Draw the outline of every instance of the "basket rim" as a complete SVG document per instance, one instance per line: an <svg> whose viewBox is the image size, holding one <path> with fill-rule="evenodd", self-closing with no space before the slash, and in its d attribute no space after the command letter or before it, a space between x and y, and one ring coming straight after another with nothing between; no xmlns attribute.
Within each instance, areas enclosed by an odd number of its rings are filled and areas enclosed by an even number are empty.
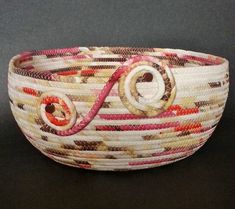
<svg viewBox="0 0 235 209"><path fill-rule="evenodd" d="M230 62L225 58L215 55L195 51L179 49L167 48L152 48L142 47L110 46L100 46L96 47L96 46L83 47L79 46L81 47L62 48L39 50L25 51L16 55L12 57L9 63L9 72L17 74L20 74L15 71L20 70L22 73L20 75L24 77L33 77L34 79L43 80L57 81L63 82L56 79L53 75L55 74L53 70L43 71L33 68L35 74L40 73L42 74L41 78L35 77L33 75L29 76L28 73L32 66L20 67L20 61L22 58L26 60L30 58L36 57L42 55L50 56L63 57L77 55L97 55L101 53L103 55L113 55L109 51L110 49L122 52L136 52L136 54L131 54L129 58L136 56L153 56L151 55L146 55L143 53L148 52L157 53L161 54L162 53L167 55L176 54L176 56L184 56L191 57L197 59L201 63L205 61L206 65L202 65L190 67L184 66L183 69L192 68L196 70L199 68L205 68L205 69L217 67L220 68L228 68ZM120 56L125 55L121 53L115 53ZM174 69L178 69L175 66ZM66 77L70 77L69 75Z"/></svg>

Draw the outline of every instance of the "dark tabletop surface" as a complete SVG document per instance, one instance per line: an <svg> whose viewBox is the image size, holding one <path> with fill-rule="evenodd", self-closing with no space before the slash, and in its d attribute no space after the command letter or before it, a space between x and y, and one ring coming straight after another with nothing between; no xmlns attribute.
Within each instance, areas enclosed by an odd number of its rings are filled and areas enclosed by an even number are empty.
<svg viewBox="0 0 235 209"><path fill-rule="evenodd" d="M154 208L165 209L230 209L235 208L235 93L234 87L235 77L235 24L235 0L193 1L184 0L174 1L169 0L152 1L148 0L124 1L107 0L93 1L70 1L54 0L50 1L0 0L0 67L1 71L0 110L0 209L49 209L53 208L60 209L104 209L108 208L117 209L121 208L130 209L150 209ZM9 59L16 54L26 50L70 47L79 46L129 46L175 48L186 49L218 55L227 58L230 62L230 93L224 114L216 130L208 142L197 152L192 156L182 161L166 166L147 170L127 172L99 172L72 168L55 163L42 155L27 141L17 126L9 109L7 90L7 71Z"/></svg>

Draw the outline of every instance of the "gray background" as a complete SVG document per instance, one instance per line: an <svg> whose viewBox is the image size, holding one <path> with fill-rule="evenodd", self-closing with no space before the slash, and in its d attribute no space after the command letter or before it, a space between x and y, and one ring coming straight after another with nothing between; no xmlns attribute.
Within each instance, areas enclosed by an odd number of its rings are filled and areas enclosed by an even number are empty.
<svg viewBox="0 0 235 209"><path fill-rule="evenodd" d="M176 0L154 1L149 0L135 1L125 0L121 1L109 0L64 1L60 0L42 1L19 0L15 1L0 0L0 67L1 71L0 114L0 208L25 208L82 208L86 209L93 208L142 208L172 208L214 209L221 208L232 209L235 204L235 142L234 138L235 96L234 84L235 80L235 26L235 0L214 0L208 1L190 0ZM71 168L57 164L43 156L30 145L17 127L9 108L7 90L7 73L8 63L11 57L18 53L26 50L70 47L77 46L129 46L175 48L186 49L214 54L227 58L230 62L230 94L224 115L216 131L206 145L193 156L175 164L154 169L124 173L114 173L87 171Z"/></svg>

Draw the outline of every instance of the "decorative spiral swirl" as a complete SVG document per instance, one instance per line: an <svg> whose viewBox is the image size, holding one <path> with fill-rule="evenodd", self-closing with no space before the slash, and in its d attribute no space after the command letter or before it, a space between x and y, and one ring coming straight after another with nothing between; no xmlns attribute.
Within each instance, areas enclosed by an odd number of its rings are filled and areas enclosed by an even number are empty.
<svg viewBox="0 0 235 209"><path fill-rule="evenodd" d="M54 92L50 91L52 92L46 92L41 95L39 103L40 103L39 107L39 111L42 118L45 123L54 129L58 131L62 131L67 130L74 126L76 119L77 116L75 106L67 96L59 92Z"/></svg>
<svg viewBox="0 0 235 209"><path fill-rule="evenodd" d="M164 111L171 105L175 97L176 88L175 87L175 82L172 74L169 68L157 59L152 57L142 56L129 60L128 63L128 67L119 80L119 95L123 103L130 112L137 115L148 116L155 116ZM151 89L148 95L142 95L141 90L143 90L143 84L146 86L147 82L151 82ZM143 82L142 86L138 89L137 84Z"/></svg>
<svg viewBox="0 0 235 209"><path fill-rule="evenodd" d="M75 124L76 120L76 110L73 104L66 95L56 92L47 92L42 95L40 101L40 114L45 123L56 130L56 135L65 136L72 135L82 130L91 122L98 112L113 86L117 82L119 82L118 90L120 98L125 107L132 113L136 115L153 116L157 115L165 110L172 104L175 97L175 93L176 91L174 78L168 66L159 61L159 59L148 56L135 56L127 61L114 72L98 96L93 106L84 118L77 124ZM151 97L142 95L141 88L138 90L138 85L141 81L145 83L147 82L151 82L155 84L154 93ZM61 113L55 113L55 107L61 109Z"/></svg>

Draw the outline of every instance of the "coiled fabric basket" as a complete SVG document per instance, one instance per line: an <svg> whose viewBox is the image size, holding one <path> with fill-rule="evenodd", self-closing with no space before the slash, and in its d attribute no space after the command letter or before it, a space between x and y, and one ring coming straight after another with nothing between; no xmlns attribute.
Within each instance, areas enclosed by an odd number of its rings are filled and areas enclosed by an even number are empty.
<svg viewBox="0 0 235 209"><path fill-rule="evenodd" d="M183 159L191 155L203 145L211 135L219 121L223 112L228 93L229 82L228 63L226 59L211 55L189 51L171 49L151 48L95 47L74 47L76 48L46 50L25 52L12 58L9 65L9 89L10 105L14 116L20 128L30 143L51 159L64 164L81 168L100 170L110 170L117 171L149 168L168 164Z"/></svg>

